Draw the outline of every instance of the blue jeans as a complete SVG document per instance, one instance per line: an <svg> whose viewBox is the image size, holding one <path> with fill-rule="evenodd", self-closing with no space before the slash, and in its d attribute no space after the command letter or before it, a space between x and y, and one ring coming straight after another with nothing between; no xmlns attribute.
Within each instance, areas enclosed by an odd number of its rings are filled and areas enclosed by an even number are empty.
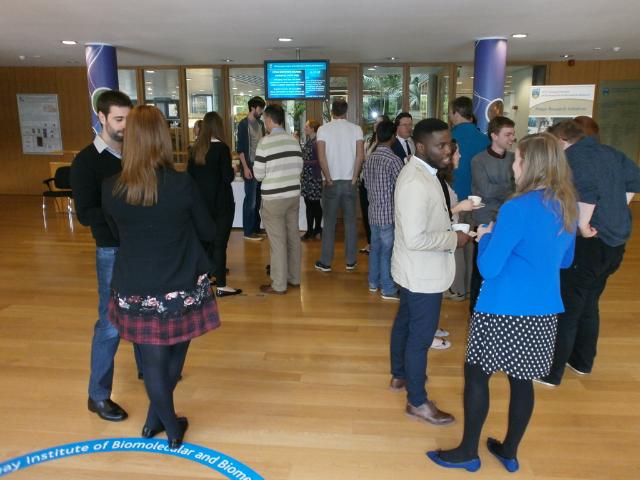
<svg viewBox="0 0 640 480"><path fill-rule="evenodd" d="M118 331L111 323L108 318L108 306L110 295L110 285L118 247L96 247L96 265L99 301L98 310L99 316L94 328L94 334L92 342L91 359L91 367L88 396L96 402L110 398L113 380L114 359L120 340Z"/></svg>
<svg viewBox="0 0 640 480"><path fill-rule="evenodd" d="M245 196L243 204L243 228L245 236L249 236L259 231L261 221L259 212L261 199L260 190L260 182L259 182L254 178L250 179L245 179L244 184Z"/></svg>
<svg viewBox="0 0 640 480"><path fill-rule="evenodd" d="M382 293L390 295L397 293L397 288L391 276L391 259L394 241L394 224L382 225L375 225L371 224L371 238L369 259L369 267L368 282L370 287L381 288Z"/></svg>
<svg viewBox="0 0 640 480"><path fill-rule="evenodd" d="M351 180L334 180L332 185L324 185L322 195L323 221L321 255L320 262L331 267L334 255L336 223L339 209L342 208L345 234L345 256L346 264L354 264L357 260L357 224L356 209L357 187L353 185Z"/></svg>
<svg viewBox="0 0 640 480"><path fill-rule="evenodd" d="M427 401L427 393L425 388L427 360L427 353L435 334L439 320L442 297L442 293L416 293L400 286L400 306L392 328L390 346L391 372L394 378L405 379L408 396L408 402L413 406L418 407Z"/></svg>

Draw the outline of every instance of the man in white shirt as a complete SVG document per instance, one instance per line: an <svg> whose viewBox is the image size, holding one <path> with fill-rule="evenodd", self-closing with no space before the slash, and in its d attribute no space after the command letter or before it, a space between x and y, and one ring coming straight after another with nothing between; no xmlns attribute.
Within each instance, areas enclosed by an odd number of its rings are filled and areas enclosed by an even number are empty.
<svg viewBox="0 0 640 480"><path fill-rule="evenodd" d="M416 151L398 177L394 197L395 235L391 269L393 278L400 287L400 306L391 332L391 390L407 390L406 415L436 425L445 425L454 422L453 416L438 409L428 397L425 389L427 356L437 328L441 307L442 293L448 289L453 281L455 273L454 251L468 243L470 237L462 232L453 231L443 190L437 175L437 170L449 165L451 153L451 137L447 124L438 119L424 119L416 125L413 135Z"/></svg>
<svg viewBox="0 0 640 480"><path fill-rule="evenodd" d="M354 270L357 264L357 220L356 215L357 181L364 157L364 139L361 127L346 120L348 105L344 99L340 98L333 101L331 112L332 121L320 127L317 133L317 146L319 161L323 176L323 222L321 258L315 264L315 269L330 272L334 254L335 231L338 209L342 208L345 233L345 248L346 270Z"/></svg>
<svg viewBox="0 0 640 480"><path fill-rule="evenodd" d="M396 129L396 140L391 147L394 153L405 162L406 164L415 152L415 146L412 138L411 137L413 130L413 119L410 113L406 112L402 112L397 115L395 121Z"/></svg>

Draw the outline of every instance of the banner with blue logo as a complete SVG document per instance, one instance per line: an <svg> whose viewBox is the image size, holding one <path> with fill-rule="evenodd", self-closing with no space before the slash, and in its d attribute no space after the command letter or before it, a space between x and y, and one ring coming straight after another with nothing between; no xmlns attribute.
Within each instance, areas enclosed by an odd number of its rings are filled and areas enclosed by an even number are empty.
<svg viewBox="0 0 640 480"><path fill-rule="evenodd" d="M504 102L503 98L506 67L507 42L505 38L478 39L475 44L474 61L474 72L473 95L474 114L477 120L477 126L481 131L486 133L491 119L499 115L503 115L504 107Z"/></svg>
<svg viewBox="0 0 640 480"><path fill-rule="evenodd" d="M87 67L88 85L90 99L92 111L92 128L96 134L100 133L102 127L98 119L96 107L97 99L101 93L107 90L118 90L118 78L116 48L110 45L104 44L93 43L86 45L85 54Z"/></svg>

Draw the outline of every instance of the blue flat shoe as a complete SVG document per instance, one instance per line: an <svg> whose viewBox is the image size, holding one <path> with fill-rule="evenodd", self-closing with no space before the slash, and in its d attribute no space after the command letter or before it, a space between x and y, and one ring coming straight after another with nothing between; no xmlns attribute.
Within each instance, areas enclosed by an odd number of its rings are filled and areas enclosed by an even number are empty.
<svg viewBox="0 0 640 480"><path fill-rule="evenodd" d="M445 468L456 468L465 469L470 472L476 472L480 468L481 464L480 459L477 457L471 460L463 462L448 462L442 459L439 455L440 451L428 451L426 454L429 459L438 465Z"/></svg>
<svg viewBox="0 0 640 480"><path fill-rule="evenodd" d="M501 462L507 471L512 473L518 471L519 467L519 463L517 458L510 459L502 456L497 453L494 449L502 443L492 438L487 438L487 447L490 453Z"/></svg>

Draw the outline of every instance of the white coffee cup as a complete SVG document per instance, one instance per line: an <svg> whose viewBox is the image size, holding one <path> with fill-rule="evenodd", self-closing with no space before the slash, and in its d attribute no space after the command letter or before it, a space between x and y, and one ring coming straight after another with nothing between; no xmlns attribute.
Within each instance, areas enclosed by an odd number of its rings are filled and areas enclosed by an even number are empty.
<svg viewBox="0 0 640 480"><path fill-rule="evenodd" d="M472 202L474 206L479 206L481 203L482 197L478 196L470 195L472 196L468 196L468 199Z"/></svg>
<svg viewBox="0 0 640 480"><path fill-rule="evenodd" d="M468 234L470 229L470 225L465 223L454 223L456 224L452 224L452 230L455 231L460 231L466 234Z"/></svg>

